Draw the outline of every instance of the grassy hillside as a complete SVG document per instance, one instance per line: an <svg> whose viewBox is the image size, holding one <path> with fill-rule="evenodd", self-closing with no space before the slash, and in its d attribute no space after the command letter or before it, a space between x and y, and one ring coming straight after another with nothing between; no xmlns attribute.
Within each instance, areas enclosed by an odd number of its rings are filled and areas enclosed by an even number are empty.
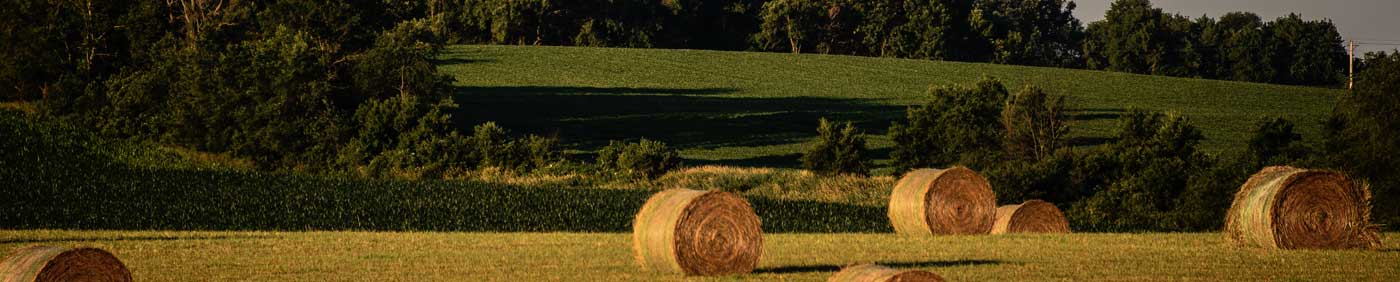
<svg viewBox="0 0 1400 282"><path fill-rule="evenodd" d="M687 277L642 272L632 258L630 234L608 233L393 233L371 232L159 232L39 231L0 231L0 253L26 245L95 246L110 250L124 261L137 281L535 281L547 280L594 281L823 281L845 264L876 262L897 267L929 270L954 281L1400 281L1399 233L1385 233L1385 251L1265 251L1232 247L1217 233L1171 234L1094 234L914 237L891 234L772 234L765 236L765 250L758 269L753 274L717 277Z"/></svg>
<svg viewBox="0 0 1400 282"><path fill-rule="evenodd" d="M1258 119L1276 116L1293 119L1306 139L1314 139L1340 90L1125 74L1106 72L985 64L822 55L682 50L493 46L451 46L440 58L440 70L457 77L457 102L463 106L457 117L471 124L492 120L519 131L559 135L571 149L588 151L606 144L607 140L643 137L661 140L679 148L692 165L709 163L787 167L796 166L802 142L814 135L818 117L855 121L868 133L884 135L891 121L903 118L905 106L923 102L928 86L974 82L983 75L1002 78L1013 90L1031 84L1068 96L1076 123L1072 128L1073 144L1091 145L1109 142L1118 116L1130 108L1179 112L1204 130L1206 151L1232 155L1242 149ZM887 158L890 141L882 136L871 139L877 157Z"/></svg>

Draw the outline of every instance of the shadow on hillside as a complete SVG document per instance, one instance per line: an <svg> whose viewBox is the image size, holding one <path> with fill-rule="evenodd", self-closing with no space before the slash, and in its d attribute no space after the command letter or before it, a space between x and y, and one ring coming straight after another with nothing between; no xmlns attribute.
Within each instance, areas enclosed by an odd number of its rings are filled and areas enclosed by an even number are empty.
<svg viewBox="0 0 1400 282"><path fill-rule="evenodd" d="M876 262L875 264L881 265L893 268L918 268L941 267L963 266L976 265L992 265L1001 264L1001 261L993 260L955 260L953 261L932 261L910 262ZM768 268L761 268L754 270L754 273L761 274L765 273L770 274L786 274L803 273L826 272L839 272L845 265L837 265L831 264L828 265L785 266Z"/></svg>
<svg viewBox="0 0 1400 282"><path fill-rule="evenodd" d="M1069 146L1080 147L1095 146L1114 143L1114 142L1118 141L1118 138L1106 137L1071 137L1067 142Z"/></svg>
<svg viewBox="0 0 1400 282"><path fill-rule="evenodd" d="M494 121L516 132L558 136L567 149L590 150L606 145L609 140L632 140L644 138L662 141L677 149L704 149L777 145L801 141L814 136L818 119L823 117L838 121L852 121L868 134L884 134L890 122L903 117L905 107L873 104L868 99L841 99L810 97L764 98L723 97L738 90L730 88L704 88L694 89L521 86L517 87L457 87L456 101L462 106L455 116L464 128L487 121ZM778 161L787 156L764 156L772 159L753 159L735 162L686 160L691 163L739 165L744 163L767 164L789 163L778 167L792 167L796 165L795 159Z"/></svg>
<svg viewBox="0 0 1400 282"><path fill-rule="evenodd" d="M684 165L691 165L695 166L708 165L723 165L732 166L755 167L792 168L797 168L801 166L800 159L803 154L797 153L792 154L770 155L756 157L737 159L707 160L686 160Z"/></svg>
<svg viewBox="0 0 1400 282"><path fill-rule="evenodd" d="M1104 108L1085 108L1081 109L1070 109L1065 111L1071 121L1107 120L1117 120L1127 113L1126 109Z"/></svg>

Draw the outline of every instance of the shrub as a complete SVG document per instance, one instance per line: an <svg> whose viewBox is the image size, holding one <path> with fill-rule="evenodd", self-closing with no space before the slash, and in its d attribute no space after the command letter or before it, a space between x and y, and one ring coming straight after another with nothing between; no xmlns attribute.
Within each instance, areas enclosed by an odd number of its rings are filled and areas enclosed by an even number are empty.
<svg viewBox="0 0 1400 282"><path fill-rule="evenodd" d="M1249 142L1248 148L1241 163L1249 166L1251 170L1257 170L1266 166L1285 164L1301 159L1306 155L1308 149L1300 143L1302 136L1293 131L1294 123L1282 118L1264 119L1257 123L1257 127Z"/></svg>
<svg viewBox="0 0 1400 282"><path fill-rule="evenodd" d="M1040 160L1049 157L1061 148L1065 147L1068 130L1068 121L1064 118L1065 104L1065 97L1058 95L1050 95L1041 89L1033 86L1028 86L1007 99L1005 107L1002 112L1001 119L1005 132L1005 139L1004 144L1009 158L1018 159Z"/></svg>
<svg viewBox="0 0 1400 282"><path fill-rule="evenodd" d="M974 86L933 87L930 91L931 101L926 104L908 108L905 123L894 123L888 132L895 145L891 155L896 171L901 172L920 167L941 167L972 158L980 158L984 160L994 160L984 156L995 155L1002 141L1002 125L999 119L1008 92L1000 80L984 78Z"/></svg>
<svg viewBox="0 0 1400 282"><path fill-rule="evenodd" d="M848 174L861 175L867 175L870 167L870 161L867 157L867 150L864 136L849 122L842 128L822 117L817 128L818 134L809 144L801 159L803 167L816 173L824 175Z"/></svg>
<svg viewBox="0 0 1400 282"><path fill-rule="evenodd" d="M597 160L598 166L631 176L650 179L661 175L679 166L679 153L675 150L668 147L665 143L652 140L643 139L634 143L614 141L610 141L609 145L599 150Z"/></svg>
<svg viewBox="0 0 1400 282"><path fill-rule="evenodd" d="M1081 229L1105 231L1177 230L1189 223L1176 217L1187 206L1180 200L1187 191L1191 180L1214 165L1214 160L1196 150L1196 146L1204 136L1182 116L1132 110L1120 120L1119 141L1088 156L1077 169L1077 180L1091 189L1092 196L1074 204L1068 212L1072 225ZM1196 195L1216 194L1207 191L1196 191ZM1214 198L1201 200L1214 202Z"/></svg>
<svg viewBox="0 0 1400 282"><path fill-rule="evenodd" d="M555 138L530 135L516 139L509 138L507 130L493 122L487 122L475 127L471 141L476 148L474 159L479 161L482 167L495 167L514 170L529 170L544 167L563 160L557 148L558 142Z"/></svg>

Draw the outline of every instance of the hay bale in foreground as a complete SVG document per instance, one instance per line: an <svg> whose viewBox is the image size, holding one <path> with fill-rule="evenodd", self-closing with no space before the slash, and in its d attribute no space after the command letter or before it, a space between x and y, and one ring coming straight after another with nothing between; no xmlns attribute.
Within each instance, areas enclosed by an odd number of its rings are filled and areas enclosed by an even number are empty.
<svg viewBox="0 0 1400 282"><path fill-rule="evenodd" d="M0 264L0 281L9 282L22 282L79 281L102 282L127 282L132 281L131 274L121 261L110 253L100 249L92 248L79 248L73 249L49 246L33 246L18 249L6 256Z"/></svg>
<svg viewBox="0 0 1400 282"><path fill-rule="evenodd" d="M1249 178L1236 194L1231 207L1226 214L1225 237L1238 244L1273 249L1331 249L1376 248L1380 243L1376 228L1369 223L1370 193L1368 186L1354 182L1341 173L1328 170L1313 170L1282 166L1266 167Z"/></svg>
<svg viewBox="0 0 1400 282"><path fill-rule="evenodd" d="M751 272L757 265L763 249L763 241L759 218L747 201L735 195L720 191L702 191L686 189L669 189L655 194L646 202L637 215L633 228L634 250L641 265L648 270L696 275L738 274Z"/></svg>
<svg viewBox="0 0 1400 282"><path fill-rule="evenodd" d="M996 209L996 220L991 230L991 234L1022 233L1071 233L1067 220L1060 210L1054 204L1041 200L1029 200L1017 205L1005 205Z"/></svg>
<svg viewBox="0 0 1400 282"><path fill-rule="evenodd" d="M983 234L989 233L995 220L995 196L987 180L975 172L965 167L959 166L947 169L920 169L909 172L899 180L891 195L888 215L897 234L933 234L938 235Z"/></svg>
<svg viewBox="0 0 1400 282"><path fill-rule="evenodd" d="M829 278L827 282L940 282L945 281L943 278L931 272L919 270L899 270L879 265L871 264L862 264L846 267Z"/></svg>

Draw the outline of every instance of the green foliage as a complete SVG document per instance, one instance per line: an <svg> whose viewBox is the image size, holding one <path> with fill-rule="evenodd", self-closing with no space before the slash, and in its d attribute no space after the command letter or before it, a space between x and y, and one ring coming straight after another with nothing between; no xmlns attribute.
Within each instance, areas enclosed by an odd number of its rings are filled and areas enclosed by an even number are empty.
<svg viewBox="0 0 1400 282"><path fill-rule="evenodd" d="M989 42L993 48L990 61L994 63L1024 65L1073 67L1081 63L1082 42L1084 35L1083 27L1078 19L1074 18L1073 11L1076 7L1075 2L1060 0L997 0L993 1L977 1L969 19L980 36Z"/></svg>
<svg viewBox="0 0 1400 282"><path fill-rule="evenodd" d="M557 147L559 143L557 139L532 135L528 135L521 138L510 138L508 130L492 122L487 122L474 127L471 143L475 148L473 159L480 161L481 166L502 168L516 170L528 170L545 167L562 161L563 159Z"/></svg>
<svg viewBox="0 0 1400 282"><path fill-rule="evenodd" d="M1333 168L1346 171L1351 177L1369 182L1374 196L1372 216L1376 223L1385 224L1391 229L1400 224L1400 206L1393 203L1400 203L1400 176L1395 169L1400 166L1400 142L1400 117L1395 114L1400 111L1400 67L1400 54L1380 52L1366 55L1366 67L1356 77L1355 88L1338 102L1331 116L1326 123L1322 150L1325 154L1321 161Z"/></svg>
<svg viewBox="0 0 1400 282"><path fill-rule="evenodd" d="M804 168L823 175L849 174L858 175L867 175L871 166L864 136L851 122L846 122L843 128L822 118L817 128L818 136L809 142L807 150L803 154L801 161Z"/></svg>
<svg viewBox="0 0 1400 282"><path fill-rule="evenodd" d="M1060 95L1050 95L1038 87L1028 86L1007 99L1006 104L1001 113L1001 121L1005 129L1004 138L1004 145L1009 157L1022 159L1039 160L1047 158L1062 148L1066 146L1068 130L1068 121L1065 115L1065 97Z"/></svg>
<svg viewBox="0 0 1400 282"><path fill-rule="evenodd" d="M1254 170L1273 165L1284 165L1306 157L1308 150L1301 142L1302 135L1294 132L1294 123L1282 118L1264 119L1257 123L1253 136L1249 141L1246 155L1242 156L1244 164L1247 164Z"/></svg>
<svg viewBox="0 0 1400 282"><path fill-rule="evenodd" d="M972 86L935 87L930 90L930 101L926 104L908 108L904 124L897 122L890 127L889 134L896 144L891 154L896 171L901 172L924 167L943 167L960 162L971 161L981 156L990 155L1000 150L1003 134L1000 118L1007 95L1006 87L998 80L991 78L984 78Z"/></svg>
<svg viewBox="0 0 1400 282"><path fill-rule="evenodd" d="M1088 68L1146 74L1226 79L1257 82L1312 85L1331 85L1340 82L1346 57L1341 38L1334 24L1329 21L1306 21L1294 13L1265 24L1255 13L1235 12L1224 14L1218 21L1203 17L1193 21L1187 17L1164 13L1160 8L1154 8L1149 0L1118 0L1113 3L1102 21L1089 24L1086 30L1087 37L1083 46L1085 63Z"/></svg>
<svg viewBox="0 0 1400 282"><path fill-rule="evenodd" d="M1182 230L1181 211L1189 212L1181 202L1194 200L1213 201L1218 199L1187 199L1182 196L1189 189L1188 184L1202 172L1213 167L1215 161L1194 149L1203 136L1185 118L1175 114L1152 113L1134 110L1124 116L1120 123L1119 139L1117 143L1093 153L1077 169L1079 181L1093 190L1092 195L1080 202L1075 203L1067 213L1072 225L1084 229L1106 231ZM1211 191L1195 191L1202 196ZM1218 193L1214 195L1230 196L1225 193Z"/></svg>
<svg viewBox="0 0 1400 282"><path fill-rule="evenodd" d="M1018 204L1030 199L1039 199L1062 205L1080 200L1086 196L1089 191L1076 182L1075 173L1080 163L1078 157L1070 150L1064 149L1058 151L1051 155L1037 160L1019 159L1010 159L992 164L979 172L990 182L999 204Z"/></svg>
<svg viewBox="0 0 1400 282"><path fill-rule="evenodd" d="M237 2L217 5L203 2L133 3L118 1L85 7L33 2L35 11L14 12L18 16L45 12L66 15L82 11L82 16L57 19L53 24L97 25L104 29L68 28L74 34L31 34L41 29L7 29L4 36L39 35L41 40L65 40L73 36L91 39L90 46L35 53L22 50L4 53L17 59L36 60L79 53L96 54L83 61L43 67L61 73L33 78L43 93L44 114L88 125L105 135L153 140L197 150L253 160L258 167L270 170L322 171L351 171L368 176L436 177L449 168L469 168L479 163L470 152L472 147L456 130L448 111L457 109L450 97L452 78L438 73L432 60L448 37L449 18L435 12L438 3L279 1L262 5ZM502 153L520 155L495 164L527 169L556 158L537 151L553 149L553 141L537 138L508 144L513 148Z"/></svg>
<svg viewBox="0 0 1400 282"><path fill-rule="evenodd" d="M598 151L597 162L600 167L613 170L630 176L651 179L659 176L678 167L680 163L679 153L662 142L652 140L642 139L637 142L625 142L613 141Z"/></svg>

